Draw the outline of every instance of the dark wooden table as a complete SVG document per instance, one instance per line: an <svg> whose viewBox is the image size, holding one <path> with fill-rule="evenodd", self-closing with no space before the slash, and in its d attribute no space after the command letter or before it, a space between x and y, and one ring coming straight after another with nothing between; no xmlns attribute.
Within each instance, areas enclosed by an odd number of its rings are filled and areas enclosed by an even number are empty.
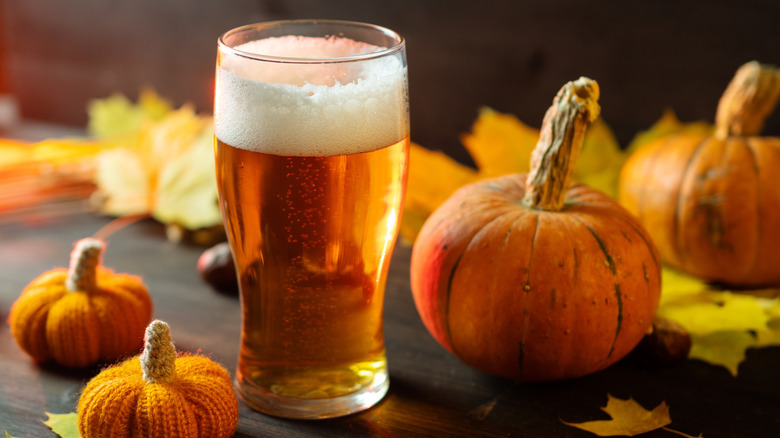
<svg viewBox="0 0 780 438"><path fill-rule="evenodd" d="M622 398L632 397L648 409L665 400L671 409L672 427L696 437L776 437L780 428L780 348L750 349L736 379L722 368L691 360L673 368L653 369L625 360L605 371L577 380L544 384L523 384L492 377L465 366L437 344L424 328L413 304L408 277L411 248L399 245L392 260L386 298L385 329L391 380L391 391L381 403L368 411L340 419L316 421L290 421L262 415L241 404L237 437L440 437L512 436L517 437L587 437L595 435L564 425L561 420L576 422L608 418L598 408L606 404L607 394ZM0 226L0 334L0 437L6 431L16 437L51 437L55 435L42 423L44 412L61 413L74 412L81 387L98 370L74 371L51 365L37 366L16 345L5 321L12 304L27 283L45 270L66 265L73 242L94 233L110 219L88 214L63 218L49 223L15 223ZM177 348L188 352L200 349L232 371L236 365L239 336L239 301L234 297L213 292L199 277L195 263L204 248L167 242L163 227L149 219L124 228L110 238L103 262L118 271L141 275L151 292L155 304L154 317L169 322ZM657 430L644 436L672 437L677 435Z"/></svg>

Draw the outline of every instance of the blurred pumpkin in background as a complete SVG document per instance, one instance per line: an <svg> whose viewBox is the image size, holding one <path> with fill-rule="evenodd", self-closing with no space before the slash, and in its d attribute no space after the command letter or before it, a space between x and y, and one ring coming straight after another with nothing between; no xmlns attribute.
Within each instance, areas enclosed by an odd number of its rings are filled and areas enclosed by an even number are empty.
<svg viewBox="0 0 780 438"><path fill-rule="evenodd" d="M648 142L630 156L622 169L619 182L619 202L635 215L653 238L664 262L687 273L709 281L738 286L780 285L780 260L775 253L780 242L780 138L759 136L765 119L773 110L780 95L780 70L754 61L743 65L738 71L721 98L717 110L715 132L675 135Z"/></svg>

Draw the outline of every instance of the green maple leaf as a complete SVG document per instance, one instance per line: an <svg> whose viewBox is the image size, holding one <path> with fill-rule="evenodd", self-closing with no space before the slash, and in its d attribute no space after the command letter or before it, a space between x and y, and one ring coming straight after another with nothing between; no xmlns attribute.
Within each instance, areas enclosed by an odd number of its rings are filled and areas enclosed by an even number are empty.
<svg viewBox="0 0 780 438"><path fill-rule="evenodd" d="M54 414L47 412L48 420L42 422L47 425L51 430L62 438L80 438L81 436L78 427L78 416L76 412L73 412L65 414Z"/></svg>

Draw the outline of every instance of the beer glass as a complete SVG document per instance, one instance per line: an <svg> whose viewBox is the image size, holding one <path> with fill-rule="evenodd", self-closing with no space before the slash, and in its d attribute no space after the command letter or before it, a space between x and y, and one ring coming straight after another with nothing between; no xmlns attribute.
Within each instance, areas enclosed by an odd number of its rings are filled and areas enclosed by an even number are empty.
<svg viewBox="0 0 780 438"><path fill-rule="evenodd" d="M240 283L242 335L236 380L239 394L248 405L264 413L289 418L326 418L350 414L374 405L387 393L388 385L382 319L384 291L391 254L397 235L406 184L409 138L407 75L404 39L386 28L362 23L325 20L296 20L264 23L233 29L219 38L215 94L215 152L221 208Z"/></svg>

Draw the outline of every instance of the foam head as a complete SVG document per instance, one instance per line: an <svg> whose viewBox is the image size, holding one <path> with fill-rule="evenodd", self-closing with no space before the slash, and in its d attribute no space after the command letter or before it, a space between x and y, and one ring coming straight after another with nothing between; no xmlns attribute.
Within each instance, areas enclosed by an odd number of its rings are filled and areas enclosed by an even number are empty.
<svg viewBox="0 0 780 438"><path fill-rule="evenodd" d="M406 66L401 53L363 59L346 59L357 55L375 53L382 48L344 38L332 37L322 38L289 36L252 41L235 48L240 51L266 56L261 60L229 54L222 55L218 70L215 105L215 133L219 140L238 148L280 155L319 156L341 155L374 150L400 141L409 133L407 78ZM269 57L285 57L286 63Z"/></svg>

